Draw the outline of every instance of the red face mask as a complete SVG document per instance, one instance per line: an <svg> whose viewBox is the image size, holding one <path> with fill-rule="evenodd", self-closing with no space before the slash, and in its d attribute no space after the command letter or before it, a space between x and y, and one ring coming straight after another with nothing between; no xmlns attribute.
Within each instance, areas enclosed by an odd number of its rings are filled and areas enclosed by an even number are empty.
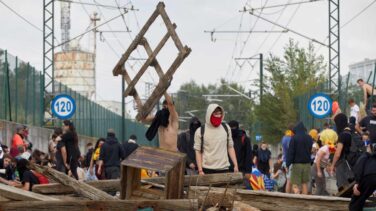
<svg viewBox="0 0 376 211"><path fill-rule="evenodd" d="M213 126L216 127L220 126L222 122L222 116L218 117L216 117L213 115L211 115L210 121Z"/></svg>

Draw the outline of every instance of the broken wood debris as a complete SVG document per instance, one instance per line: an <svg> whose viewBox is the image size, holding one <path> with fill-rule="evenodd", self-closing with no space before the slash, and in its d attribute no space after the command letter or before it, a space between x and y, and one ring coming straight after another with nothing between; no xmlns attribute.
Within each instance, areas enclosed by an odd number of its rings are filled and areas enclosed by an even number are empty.
<svg viewBox="0 0 376 211"><path fill-rule="evenodd" d="M139 208L146 208L150 207L155 209L153 210L167 211L174 210L189 211L198 209L198 201L190 199L191 200L186 199L182 200L160 200L156 201L150 200L133 200L105 201L55 201L33 202L5 202L0 204L0 210L9 211L22 211L49 210L59 210L80 211L84 210L89 211L133 211Z"/></svg>
<svg viewBox="0 0 376 211"><path fill-rule="evenodd" d="M18 201L58 201L58 199L51 197L27 191L14 187L3 184L0 184L0 198L2 199L1 201L13 200Z"/></svg>
<svg viewBox="0 0 376 211"><path fill-rule="evenodd" d="M44 167L40 166L30 163L30 167L35 170L45 175L53 178L57 181L65 185L70 187L75 190L78 194L80 194L85 197L92 200L118 200L118 199L112 196L101 190L95 188L83 182L77 180L67 175L49 167Z"/></svg>
<svg viewBox="0 0 376 211"><path fill-rule="evenodd" d="M185 175L184 180L184 186L187 187L190 185L193 186L219 186L226 185L228 181L231 184L239 184L243 182L243 177L242 173L222 173L218 174L196 175ZM51 183L53 184L37 185L33 185L33 192L37 193L46 194L71 194L76 192L72 187L57 183ZM105 180L91 181L85 182L89 185L106 192L115 191L120 191L120 180L118 179L116 180ZM143 184L157 184L162 185L165 181L165 177L154 177L152 178L141 179L141 183L146 182ZM228 179L231 178L231 180Z"/></svg>

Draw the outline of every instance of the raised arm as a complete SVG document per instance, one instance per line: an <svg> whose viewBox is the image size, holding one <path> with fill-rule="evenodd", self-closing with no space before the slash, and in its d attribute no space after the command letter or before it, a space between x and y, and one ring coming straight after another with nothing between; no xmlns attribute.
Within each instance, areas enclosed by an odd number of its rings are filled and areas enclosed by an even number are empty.
<svg viewBox="0 0 376 211"><path fill-rule="evenodd" d="M365 107L367 104L367 90L365 84L363 87L363 100Z"/></svg>
<svg viewBox="0 0 376 211"><path fill-rule="evenodd" d="M171 96L166 93L164 95L167 102L167 106L169 111L172 118L172 120L177 121L178 121L178 115L176 111L175 106L172 100Z"/></svg>

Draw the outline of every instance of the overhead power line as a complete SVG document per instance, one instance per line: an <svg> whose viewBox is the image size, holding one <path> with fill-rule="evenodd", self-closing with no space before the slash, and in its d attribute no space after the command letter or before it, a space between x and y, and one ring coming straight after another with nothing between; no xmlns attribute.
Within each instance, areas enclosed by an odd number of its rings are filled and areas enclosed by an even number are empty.
<svg viewBox="0 0 376 211"><path fill-rule="evenodd" d="M108 9L112 9L117 10L118 8L118 6L108 5L101 4L97 3L93 3L77 1L65 0L55 0L57 1L71 3L85 5L91 6L95 6L102 7ZM125 7L121 7L121 9L131 10L135 10L139 11L138 10L133 8L134 7L129 8Z"/></svg>
<svg viewBox="0 0 376 211"><path fill-rule="evenodd" d="M121 15L118 15L112 18L105 22L100 24L95 27L91 28L88 30L80 34L65 42L58 44L60 45L58 45L54 47L58 47L65 44L70 42L90 32L106 24L107 24L112 21L120 17L123 14L119 14Z"/></svg>
<svg viewBox="0 0 376 211"><path fill-rule="evenodd" d="M376 0L373 1L363 9L360 11L354 16L341 26L341 29L348 25L350 23L364 12L368 9L375 3L376 3Z"/></svg>
<svg viewBox="0 0 376 211"><path fill-rule="evenodd" d="M291 29L286 27L282 25L269 20L265 18L255 14L252 11L248 12L252 15L257 17L265 21L280 27L281 28L288 30L288 31L300 36L307 39L311 41L327 47L329 46L313 38L311 38L303 34Z"/></svg>
<svg viewBox="0 0 376 211"><path fill-rule="evenodd" d="M41 32L43 32L43 30L28 20L16 11L9 6L4 2L1 0L0 1L0 3L4 5L6 7L12 12L24 21L37 30Z"/></svg>
<svg viewBox="0 0 376 211"><path fill-rule="evenodd" d="M233 31L235 30L231 31L232 30L226 31L227 30L218 31L214 30L210 31L205 30L204 33L214 33L212 34L217 33L286 33L289 31L287 30L272 31L270 30L262 30L246 31Z"/></svg>
<svg viewBox="0 0 376 211"><path fill-rule="evenodd" d="M267 6L268 7L252 8L248 9L244 7L244 9L239 11L240 12L245 12L252 11L252 12L256 10L260 10L273 8L282 7L288 6L297 5L308 3L323 1L325 0L308 0L306 1L296 2L284 4L275 5Z"/></svg>

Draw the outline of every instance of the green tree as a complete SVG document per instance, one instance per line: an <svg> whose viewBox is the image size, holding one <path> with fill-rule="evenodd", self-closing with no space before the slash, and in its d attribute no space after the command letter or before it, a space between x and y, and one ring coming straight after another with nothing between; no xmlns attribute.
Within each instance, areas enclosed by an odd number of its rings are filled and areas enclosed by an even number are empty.
<svg viewBox="0 0 376 211"><path fill-rule="evenodd" d="M301 105L294 99L306 93L310 90L317 87L325 81L323 75L326 67L322 56L316 55L314 47L311 43L307 49L300 47L298 43L291 39L285 49L283 59L271 54L266 61L264 81L265 81L264 94L262 101L255 107L256 123L260 125L258 132L262 134L265 140L269 142L278 142L289 124L294 123L299 119Z"/></svg>
<svg viewBox="0 0 376 211"><path fill-rule="evenodd" d="M227 86L229 86L245 94L245 88L234 83L228 84L222 79L220 83L221 84L199 85L193 81L183 84L180 88L175 99L174 99L176 106L178 112L180 117L189 117L189 114L186 112L193 111L194 115L198 117L202 122L205 122L206 111L209 104L212 103L216 103L220 105L224 108L225 112L225 121L236 120L241 123L243 129L249 130L252 125L252 114L253 102L250 100L242 96L224 97L215 97L215 100L222 100L219 102L211 101L204 97L204 95L238 95ZM180 129L187 129L188 125L189 119L182 119L187 121L185 122L180 122Z"/></svg>

